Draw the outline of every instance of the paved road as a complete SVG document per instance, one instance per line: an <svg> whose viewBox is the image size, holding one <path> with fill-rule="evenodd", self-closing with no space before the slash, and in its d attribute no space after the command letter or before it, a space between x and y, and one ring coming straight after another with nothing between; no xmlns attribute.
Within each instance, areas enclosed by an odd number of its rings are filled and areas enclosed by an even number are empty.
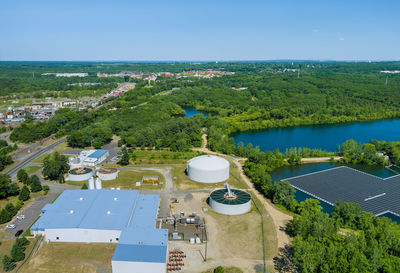
<svg viewBox="0 0 400 273"><path fill-rule="evenodd" d="M40 170L35 173L41 181L41 185L48 185L50 189L49 194L45 196L38 197L30 206L23 211L22 211L17 215L23 214L26 218L22 220L15 219L12 223L16 225L16 229L11 229L5 230L11 234L9 234L6 239L11 239L15 237L15 233L19 230L27 230L40 214L40 210L48 203L52 203L58 196L62 192L67 189L75 189L80 187L76 187L63 184L56 184L47 182L40 176L41 170Z"/></svg>
<svg viewBox="0 0 400 273"><path fill-rule="evenodd" d="M12 177L16 175L19 170L27 166L33 162L36 159L42 155L48 152L55 147L65 142L67 138L63 138L63 139L57 141L49 145L42 148L38 151L28 156L20 162L14 166L4 172L4 173L9 175Z"/></svg>

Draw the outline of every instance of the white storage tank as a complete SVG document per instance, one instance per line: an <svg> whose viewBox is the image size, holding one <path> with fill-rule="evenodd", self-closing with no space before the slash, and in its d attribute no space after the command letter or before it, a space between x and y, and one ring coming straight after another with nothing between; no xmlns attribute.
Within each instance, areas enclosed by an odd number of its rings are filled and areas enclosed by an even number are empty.
<svg viewBox="0 0 400 273"><path fill-rule="evenodd" d="M70 157L69 160L69 165L71 169L73 169L83 167L82 161L81 161L79 157Z"/></svg>
<svg viewBox="0 0 400 273"><path fill-rule="evenodd" d="M97 171L97 176L102 180L113 180L117 178L118 174L119 171L117 169L113 168L102 168Z"/></svg>
<svg viewBox="0 0 400 273"><path fill-rule="evenodd" d="M88 186L89 190L94 190L95 188L94 178L92 176L89 180L89 188Z"/></svg>
<svg viewBox="0 0 400 273"><path fill-rule="evenodd" d="M195 181L205 183L212 183L223 182L229 178L229 171L230 165L228 161L224 158L212 155L204 155L193 158L187 162L187 174L189 178Z"/></svg>
<svg viewBox="0 0 400 273"><path fill-rule="evenodd" d="M229 215L238 215L246 213L251 210L251 195L244 191L236 189L231 189L227 182L224 189L218 189L212 192L209 199L209 204L212 209L217 212L222 214Z"/></svg>
<svg viewBox="0 0 400 273"><path fill-rule="evenodd" d="M68 179L72 181L84 181L90 179L93 175L93 170L89 168L85 167L80 167L82 168L78 168L72 169L69 171L69 174Z"/></svg>
<svg viewBox="0 0 400 273"><path fill-rule="evenodd" d="M102 189L102 181L98 178L96 178L95 185L96 185L96 189L98 190Z"/></svg>

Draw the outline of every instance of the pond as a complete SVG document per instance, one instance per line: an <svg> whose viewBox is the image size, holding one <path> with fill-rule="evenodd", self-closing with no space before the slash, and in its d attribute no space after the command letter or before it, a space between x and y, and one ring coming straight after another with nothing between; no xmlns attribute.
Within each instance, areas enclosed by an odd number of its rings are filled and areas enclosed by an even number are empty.
<svg viewBox="0 0 400 273"><path fill-rule="evenodd" d="M391 141L396 141L400 140L400 120L385 120L369 122L359 122L338 124L306 126L278 128L241 132L232 135L236 143L242 142L246 145L251 142L254 147L259 146L261 151L269 150L273 150L277 148L282 152L291 147L304 147L321 149L333 152L337 151L337 146L349 139L353 139L359 142L365 143L370 141L371 139Z"/></svg>
<svg viewBox="0 0 400 273"><path fill-rule="evenodd" d="M205 118L206 117L207 118L208 117L207 113L202 112L197 110L193 108L183 108L185 111L185 117L189 117L193 116L197 114L203 114Z"/></svg>

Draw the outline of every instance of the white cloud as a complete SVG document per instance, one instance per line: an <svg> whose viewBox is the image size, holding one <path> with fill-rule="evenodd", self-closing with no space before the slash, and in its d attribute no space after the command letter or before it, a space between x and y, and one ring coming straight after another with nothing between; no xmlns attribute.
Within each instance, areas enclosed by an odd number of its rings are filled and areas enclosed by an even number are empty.
<svg viewBox="0 0 400 273"><path fill-rule="evenodd" d="M319 32L319 29L313 29L312 31L315 33Z"/></svg>
<svg viewBox="0 0 400 273"><path fill-rule="evenodd" d="M346 39L344 37L340 37L339 39L340 41L344 41Z"/></svg>

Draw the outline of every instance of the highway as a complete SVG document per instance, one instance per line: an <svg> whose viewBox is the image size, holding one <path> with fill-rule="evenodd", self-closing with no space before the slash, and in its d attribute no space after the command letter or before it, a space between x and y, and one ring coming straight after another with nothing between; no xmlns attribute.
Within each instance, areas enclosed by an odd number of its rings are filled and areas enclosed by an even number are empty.
<svg viewBox="0 0 400 273"><path fill-rule="evenodd" d="M11 176L11 177L15 175L21 169L27 166L33 162L33 161L49 151L55 147L65 142L67 138L63 138L49 145L42 148L38 151L33 153L14 166L3 172L5 174L7 174Z"/></svg>

